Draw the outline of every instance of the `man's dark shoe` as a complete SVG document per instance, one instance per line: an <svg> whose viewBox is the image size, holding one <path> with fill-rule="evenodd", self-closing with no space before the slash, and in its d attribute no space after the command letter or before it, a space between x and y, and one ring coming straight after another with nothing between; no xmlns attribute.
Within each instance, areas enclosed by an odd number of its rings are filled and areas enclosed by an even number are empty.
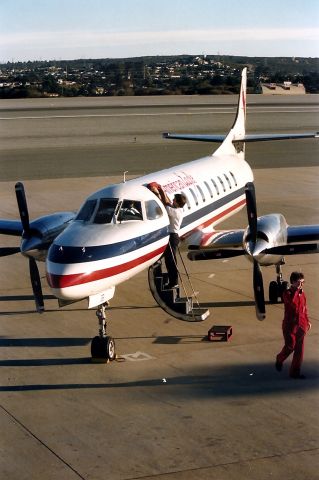
<svg viewBox="0 0 319 480"><path fill-rule="evenodd" d="M276 360L275 367L278 372L282 371L283 364L281 362L277 361Z"/></svg>

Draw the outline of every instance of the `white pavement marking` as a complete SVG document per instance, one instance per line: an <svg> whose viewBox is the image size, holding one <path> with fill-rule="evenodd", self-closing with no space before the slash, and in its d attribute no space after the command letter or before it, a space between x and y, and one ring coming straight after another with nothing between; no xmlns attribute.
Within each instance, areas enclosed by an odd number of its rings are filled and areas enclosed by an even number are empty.
<svg viewBox="0 0 319 480"><path fill-rule="evenodd" d="M124 358L125 359L131 361L145 361L154 359L156 357L153 357L148 354L143 352L137 351L137 352L130 354L125 354L120 356Z"/></svg>

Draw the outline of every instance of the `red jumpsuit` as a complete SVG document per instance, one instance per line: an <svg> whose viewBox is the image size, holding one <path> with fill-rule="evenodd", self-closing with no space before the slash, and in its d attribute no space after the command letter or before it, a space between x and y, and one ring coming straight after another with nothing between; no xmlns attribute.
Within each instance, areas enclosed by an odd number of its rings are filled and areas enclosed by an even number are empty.
<svg viewBox="0 0 319 480"><path fill-rule="evenodd" d="M304 337L310 326L308 316L305 292L298 290L294 290L290 288L283 293L283 298L285 309L284 317L282 327L285 344L282 350L277 356L277 363L282 364L289 355L293 352L293 357L289 373L291 377L299 377L303 358L304 346Z"/></svg>

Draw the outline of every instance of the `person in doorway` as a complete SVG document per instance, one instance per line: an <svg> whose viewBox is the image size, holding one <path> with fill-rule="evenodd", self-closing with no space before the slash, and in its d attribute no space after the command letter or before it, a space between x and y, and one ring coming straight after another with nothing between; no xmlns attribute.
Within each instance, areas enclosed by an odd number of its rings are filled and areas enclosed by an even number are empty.
<svg viewBox="0 0 319 480"><path fill-rule="evenodd" d="M160 198L165 206L169 219L169 242L164 253L164 258L169 280L167 287L170 288L174 288L178 287L178 273L176 253L178 246L180 242L179 233L183 218L183 208L186 202L186 198L184 194L175 194L173 201L171 201L160 185L152 183L151 186L151 191Z"/></svg>
<svg viewBox="0 0 319 480"><path fill-rule="evenodd" d="M293 356L289 374L291 378L303 379L305 376L301 374L301 367L303 359L304 347L304 338L307 332L312 327L308 317L306 296L303 290L304 280L304 275L300 272L292 272L290 279L291 287L283 293L284 308L285 307L282 327L285 344L281 351L277 356L275 366L278 372L282 370L283 363L292 352Z"/></svg>

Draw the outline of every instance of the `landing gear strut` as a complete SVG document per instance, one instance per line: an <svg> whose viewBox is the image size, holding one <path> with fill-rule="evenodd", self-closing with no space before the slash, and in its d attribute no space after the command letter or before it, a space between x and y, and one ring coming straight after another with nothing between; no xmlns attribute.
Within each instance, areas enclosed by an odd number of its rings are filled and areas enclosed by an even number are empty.
<svg viewBox="0 0 319 480"><path fill-rule="evenodd" d="M282 272L281 268L285 263L284 258L279 265L278 263L276 266L277 281L271 281L269 285L269 301L273 304L278 303L278 300L282 301L283 292L289 288L289 286L288 282L282 280Z"/></svg>
<svg viewBox="0 0 319 480"><path fill-rule="evenodd" d="M110 361L114 360L116 358L115 347L115 342L113 338L107 335L107 329L106 310L108 303L106 303L99 305L96 314L98 318L99 324L99 336L94 337L91 343L91 355L93 359L97 359L101 360Z"/></svg>

